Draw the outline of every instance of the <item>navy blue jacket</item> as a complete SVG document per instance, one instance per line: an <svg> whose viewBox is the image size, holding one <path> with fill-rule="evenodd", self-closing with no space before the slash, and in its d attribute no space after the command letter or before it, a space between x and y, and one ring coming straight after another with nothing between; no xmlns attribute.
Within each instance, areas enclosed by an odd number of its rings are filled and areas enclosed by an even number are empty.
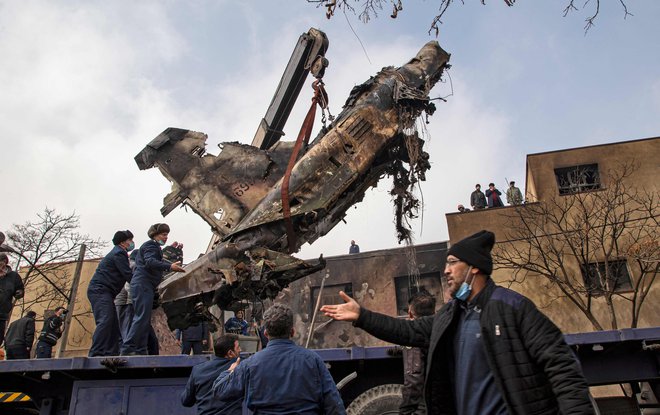
<svg viewBox="0 0 660 415"><path fill-rule="evenodd" d="M254 413L277 414L294 414L303 415L322 414L329 415L346 414L343 403L333 379L320 356L316 353L296 345L293 341L286 339L271 339L266 348L239 364L233 372L223 371L213 385L214 397L225 400L237 399L244 396L246 407Z"/></svg>
<svg viewBox="0 0 660 415"><path fill-rule="evenodd" d="M112 249L100 262L90 282L90 285L100 285L110 290L113 296L116 296L121 290L126 282L130 282L132 276L132 272L129 265L129 260L127 251L118 245L115 245Z"/></svg>
<svg viewBox="0 0 660 415"><path fill-rule="evenodd" d="M162 251L160 245L154 240L149 240L140 247L137 255L136 256L136 263L134 273L134 278L145 279L151 282L154 290L162 280L163 274L171 269L171 263L163 259Z"/></svg>
<svg viewBox="0 0 660 415"><path fill-rule="evenodd" d="M182 330L179 329L175 330L175 336L177 340L186 341L198 341L207 340L209 335L208 324L205 322L201 322L200 324L194 325Z"/></svg>
<svg viewBox="0 0 660 415"><path fill-rule="evenodd" d="M225 401L217 399L213 396L212 387L214 381L220 373L227 369L236 359L221 358L214 356L210 361L199 364L193 367L191 374L185 389L181 395L181 401L183 406L190 407L197 404L197 411L199 415L230 415L242 413L242 396L231 401Z"/></svg>
<svg viewBox="0 0 660 415"><path fill-rule="evenodd" d="M489 208L496 207L503 207L504 205L501 199L501 193L498 189L492 190L488 189L485 191L485 195L487 198L488 202L488 206Z"/></svg>

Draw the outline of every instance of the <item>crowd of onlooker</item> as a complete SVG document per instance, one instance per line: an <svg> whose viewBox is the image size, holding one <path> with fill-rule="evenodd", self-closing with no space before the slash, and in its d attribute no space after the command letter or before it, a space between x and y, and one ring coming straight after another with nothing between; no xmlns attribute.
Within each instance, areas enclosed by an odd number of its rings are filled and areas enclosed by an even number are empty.
<svg viewBox="0 0 660 415"><path fill-rule="evenodd" d="M28 310L23 317L14 321L7 327L8 322L15 300L23 298L25 288L22 280L18 273L10 268L8 256L4 253L0 253L0 344L4 345L6 359L29 359L32 355L36 331L36 312ZM65 316L68 311L65 307L60 306L45 314L42 328L37 337L35 358L50 358L52 354L52 349L62 335Z"/></svg>
<svg viewBox="0 0 660 415"><path fill-rule="evenodd" d="M502 192L496 188L495 184L491 182L488 186L488 188L485 193L481 191L481 184L475 184L475 189L470 196L470 205L474 211L475 210L490 208L505 207L501 197L502 196ZM523 197L519 188L515 186L515 181L509 181L509 187L506 192L506 201L508 205L519 205L523 203ZM468 212L472 209L466 208L463 204L459 204L457 208L460 213Z"/></svg>

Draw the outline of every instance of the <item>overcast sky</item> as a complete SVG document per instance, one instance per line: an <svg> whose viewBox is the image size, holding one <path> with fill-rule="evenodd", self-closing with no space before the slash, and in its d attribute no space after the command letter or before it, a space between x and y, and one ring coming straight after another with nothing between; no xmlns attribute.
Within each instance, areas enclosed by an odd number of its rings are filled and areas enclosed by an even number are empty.
<svg viewBox="0 0 660 415"><path fill-rule="evenodd" d="M151 140L169 126L208 133L207 151L217 155L220 141L250 142L265 112L299 35L316 26L328 35L330 65L324 79L330 96L331 112L338 114L351 88L374 75L384 66L405 64L427 41L437 39L426 32L440 1L407 1L395 21L387 9L367 24L338 10L335 17L327 21L323 9L302 1L37 1L0 1L0 127L2 194L0 231L32 219L47 206L63 213L78 212L83 232L109 241L116 229L132 229L138 245L146 239L148 225L164 220L171 225L170 239L184 242L186 263L205 250L211 236L210 227L190 210L177 209L163 220L159 210L171 184L155 169L140 172L132 158ZM590 8L562 18L563 2L526 1L507 8L503 2L468 0L464 6L457 2L447 12L437 40L451 55L453 93L430 120L428 148L433 166L423 186L424 214L414 225L416 243L448 240L445 213L455 211L457 203L467 204L475 183L493 182L505 189L505 177L524 187L525 158L528 153L660 136L660 1L627 1L633 15L624 20L619 2L602 2L596 25L585 36L583 27ZM329 234L297 253L302 259L347 253L350 240L355 239L364 251L397 247L392 208L387 192L392 182L384 178ZM311 98L311 89L306 85L285 130L287 140L295 138ZM431 96L451 95L450 82L437 85Z"/></svg>

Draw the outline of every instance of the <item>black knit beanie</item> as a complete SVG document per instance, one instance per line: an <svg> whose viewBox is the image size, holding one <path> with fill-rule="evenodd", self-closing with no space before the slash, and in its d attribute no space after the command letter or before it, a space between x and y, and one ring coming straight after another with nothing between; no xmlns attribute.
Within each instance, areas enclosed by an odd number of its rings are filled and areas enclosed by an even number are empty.
<svg viewBox="0 0 660 415"><path fill-rule="evenodd" d="M472 266L479 269L483 273L487 275L491 275L493 266L492 262L491 251L495 242L495 234L489 231L482 230L453 244L448 250L447 255L452 255Z"/></svg>
<svg viewBox="0 0 660 415"><path fill-rule="evenodd" d="M129 239L133 238L133 234L128 230L124 231L117 231L114 235L112 241L114 245L117 245Z"/></svg>

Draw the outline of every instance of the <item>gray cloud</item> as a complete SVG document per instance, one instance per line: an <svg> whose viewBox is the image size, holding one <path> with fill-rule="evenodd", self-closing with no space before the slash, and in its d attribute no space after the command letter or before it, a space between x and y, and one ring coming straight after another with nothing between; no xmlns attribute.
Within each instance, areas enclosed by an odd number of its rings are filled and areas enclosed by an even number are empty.
<svg viewBox="0 0 660 415"><path fill-rule="evenodd" d="M371 64L343 15L327 21L319 8L293 2L276 6L242 2L171 3L25 1L3 2L0 17L0 85L0 144L3 156L0 171L5 187L0 229L31 219L46 206L66 212L76 210L81 216L83 231L109 240L116 229L130 228L142 242L149 224L163 220L158 211L171 186L156 170L139 172L132 157L167 126L186 128L209 134L208 150L215 154L221 141L250 142L299 35L313 25L325 31L331 42L328 54L331 64L325 77L333 114L338 114L351 88L386 66L406 63L426 41L424 6L410 5L398 21L378 18L366 26L352 19L353 28L366 48ZM417 243L447 239L444 213L454 211L458 203L466 204L475 182L493 181L503 188L504 177L524 182L525 153L581 144L657 135L659 98L656 55L646 54L643 66L631 58L615 64L642 71L626 82L631 92L619 90L617 103L582 105L603 95L597 84L572 79L596 73L605 80L610 74L597 72L608 58L630 38L658 38L649 34L652 13L635 14L646 36L638 35L634 24L622 23L616 40L604 30L583 41L579 29L572 45L553 20L525 19L532 9L515 6L504 24L484 20L503 17L499 7L492 5L477 8L478 15L459 6L443 27L440 44L452 54L454 96L440 104L428 127L432 168L422 188L425 203L424 222L414 223ZM352 238L365 250L387 248L396 245L388 180L384 180L377 189L368 191L364 201L348 211L347 224L339 224L329 235L302 249L300 257L345 254ZM172 239L186 243L186 261L204 251L211 234L207 225L192 212L178 209L164 219L173 227ZM294 139L310 102L311 89L305 87L287 126L285 139ZM636 111L634 122L617 120L628 109L623 103L638 100L652 104ZM435 89L434 95L449 95L449 83ZM585 56L578 67L568 65L575 56ZM559 88L561 102L551 101Z"/></svg>

